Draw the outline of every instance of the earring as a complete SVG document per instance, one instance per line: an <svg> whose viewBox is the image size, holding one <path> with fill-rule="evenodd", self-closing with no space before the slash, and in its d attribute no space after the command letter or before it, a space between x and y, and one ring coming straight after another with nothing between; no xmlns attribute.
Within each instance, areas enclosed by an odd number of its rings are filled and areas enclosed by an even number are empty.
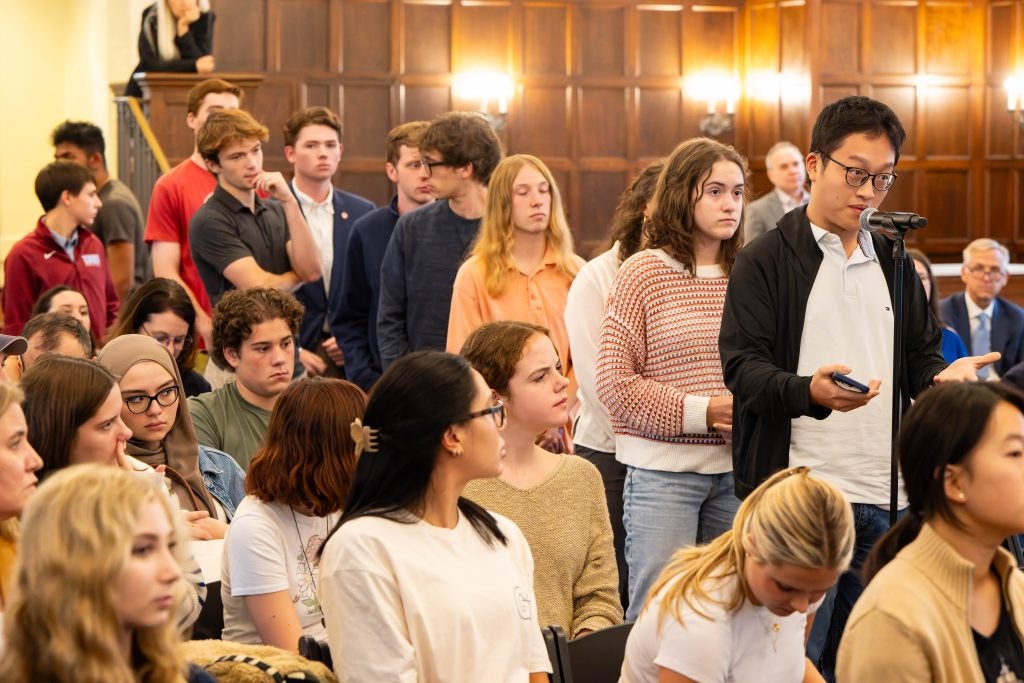
<svg viewBox="0 0 1024 683"><path fill-rule="evenodd" d="M958 499L962 502L966 500L966 498L965 493L961 491L958 495Z"/></svg>
<svg viewBox="0 0 1024 683"><path fill-rule="evenodd" d="M457 448L452 449L450 452L451 456L455 458L461 457L463 453L462 449L457 447Z"/></svg>

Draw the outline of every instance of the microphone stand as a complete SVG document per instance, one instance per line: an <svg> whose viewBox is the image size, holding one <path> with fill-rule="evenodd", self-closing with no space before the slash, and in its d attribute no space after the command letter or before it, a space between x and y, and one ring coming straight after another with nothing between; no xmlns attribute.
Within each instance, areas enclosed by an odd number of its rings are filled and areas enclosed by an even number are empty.
<svg viewBox="0 0 1024 683"><path fill-rule="evenodd" d="M894 327L892 416L891 449L890 528L897 522L898 502L899 467L897 445L902 413L901 382L905 330L904 309L905 300L904 291L904 276L907 257L905 241L907 229L899 229L894 226L888 232L894 239L892 253L894 264L893 301Z"/></svg>

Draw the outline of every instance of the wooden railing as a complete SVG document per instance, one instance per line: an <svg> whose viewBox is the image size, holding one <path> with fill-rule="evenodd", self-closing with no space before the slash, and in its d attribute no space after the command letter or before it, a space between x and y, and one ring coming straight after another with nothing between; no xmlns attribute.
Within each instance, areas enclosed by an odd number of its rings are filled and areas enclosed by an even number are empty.
<svg viewBox="0 0 1024 683"><path fill-rule="evenodd" d="M138 100L133 97L116 97L118 149L118 178L130 188L138 200L145 216L148 212L148 207L154 184L161 174L167 171L170 167L165 155L144 114Z"/></svg>

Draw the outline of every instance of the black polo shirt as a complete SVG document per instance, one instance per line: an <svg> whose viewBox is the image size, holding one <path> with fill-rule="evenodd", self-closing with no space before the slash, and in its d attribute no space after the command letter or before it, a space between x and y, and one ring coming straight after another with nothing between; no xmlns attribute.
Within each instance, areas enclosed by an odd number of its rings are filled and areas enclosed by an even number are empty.
<svg viewBox="0 0 1024 683"><path fill-rule="evenodd" d="M273 274L281 274L293 270L286 250L289 234L283 206L277 200L256 198L253 212L218 184L213 193L191 219L189 229L189 238L192 257L212 305L216 305L224 292L235 287L223 275L224 268L238 260L251 255L262 269Z"/></svg>

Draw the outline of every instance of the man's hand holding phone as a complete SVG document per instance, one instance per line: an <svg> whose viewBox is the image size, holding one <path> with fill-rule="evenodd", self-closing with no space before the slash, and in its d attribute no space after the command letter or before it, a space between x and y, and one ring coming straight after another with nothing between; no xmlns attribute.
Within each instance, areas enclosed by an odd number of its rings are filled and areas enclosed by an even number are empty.
<svg viewBox="0 0 1024 683"><path fill-rule="evenodd" d="M846 412L861 407L878 395L881 384L880 380L872 379L865 385L860 382L843 380L848 380L847 376L851 374L853 368L843 365L830 365L819 367L812 377L810 388L810 398L812 403L837 411ZM842 376L839 381L834 378L834 374Z"/></svg>

